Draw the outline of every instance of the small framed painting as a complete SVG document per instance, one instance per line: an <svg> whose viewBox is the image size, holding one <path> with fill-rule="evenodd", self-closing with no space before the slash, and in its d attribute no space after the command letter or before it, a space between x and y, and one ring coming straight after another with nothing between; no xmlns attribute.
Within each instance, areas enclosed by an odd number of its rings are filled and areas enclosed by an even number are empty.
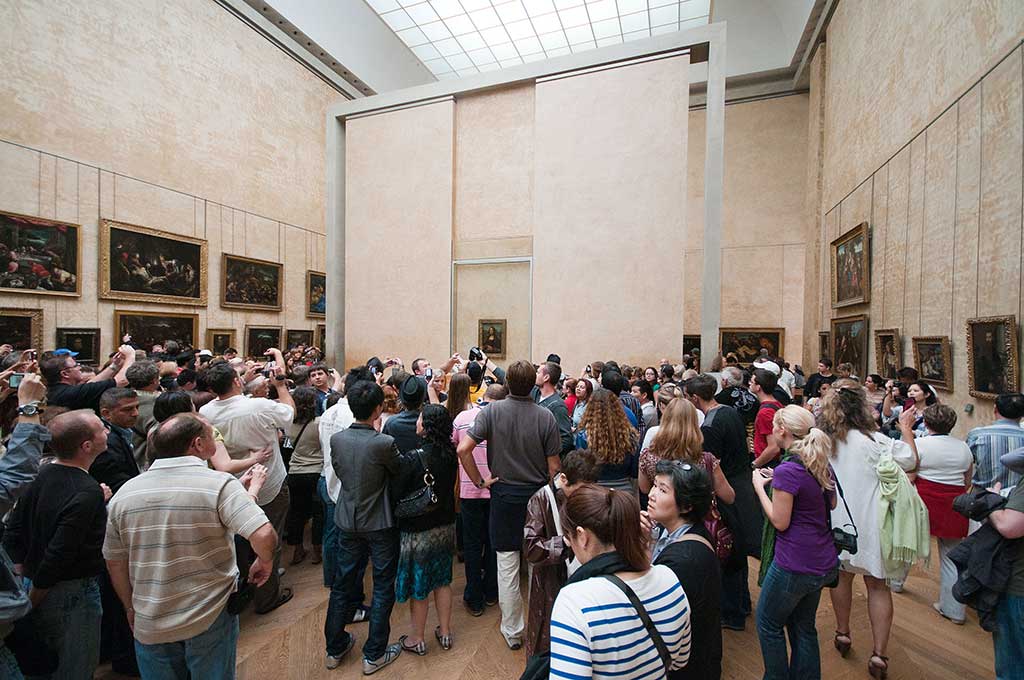
<svg viewBox="0 0 1024 680"><path fill-rule="evenodd" d="M236 340L236 333L235 329L207 329L206 335L207 347L216 356L222 355L229 349L237 349Z"/></svg>
<svg viewBox="0 0 1024 680"><path fill-rule="evenodd" d="M77 353L76 360L81 363L88 364L95 364L99 362L101 329L97 328L56 328L56 345L58 349L65 348Z"/></svg>
<svg viewBox="0 0 1024 680"><path fill-rule="evenodd" d="M893 329L878 329L874 331L876 362L876 370L885 380L898 378L898 372L902 364L902 353L900 332L898 328Z"/></svg>
<svg viewBox="0 0 1024 680"><path fill-rule="evenodd" d="M853 368L853 374L863 381L868 371L867 363L869 348L868 319L867 315L862 314L832 319L831 324L831 332L833 369L842 363L850 363Z"/></svg>
<svg viewBox="0 0 1024 680"><path fill-rule="evenodd" d="M507 343L506 333L507 325L506 319L478 319L478 345L489 358L498 359L505 358Z"/></svg>
<svg viewBox="0 0 1024 680"><path fill-rule="evenodd" d="M951 391L953 387L951 348L949 336L916 336L912 338L914 363L921 379L925 382L941 389Z"/></svg>
<svg viewBox="0 0 1024 680"><path fill-rule="evenodd" d="M320 348L322 354L326 354L326 324L317 324L314 344L319 350Z"/></svg>
<svg viewBox="0 0 1024 680"><path fill-rule="evenodd" d="M325 318L326 314L326 274L310 270L306 273L306 294L307 316L314 318Z"/></svg>
<svg viewBox="0 0 1024 680"><path fill-rule="evenodd" d="M967 319L967 347L969 391L971 396L988 399L994 399L1003 393L1014 393L1019 391L1019 364L1016 319L1014 315Z"/></svg>
<svg viewBox="0 0 1024 680"><path fill-rule="evenodd" d="M314 331L310 330L294 330L290 329L286 331L286 348L289 349L302 345L308 348L313 345L313 341Z"/></svg>
<svg viewBox="0 0 1024 680"><path fill-rule="evenodd" d="M863 222L838 238L831 242L831 275L832 307L837 308L870 302L870 268L869 227L867 222Z"/></svg>
<svg viewBox="0 0 1024 680"><path fill-rule="evenodd" d="M75 296L81 294L80 275L81 229L79 225L0 211L0 290L4 292Z"/></svg>
<svg viewBox="0 0 1024 680"><path fill-rule="evenodd" d="M818 358L830 358L831 354L831 333L828 331L820 331L818 334L819 343Z"/></svg>
<svg viewBox="0 0 1024 680"><path fill-rule="evenodd" d="M100 221L99 244L100 263L99 284L99 297L107 299L203 306L207 305L207 241L141 226L104 219Z"/></svg>
<svg viewBox="0 0 1024 680"><path fill-rule="evenodd" d="M245 356L258 360L263 358L267 350L271 348L281 348L282 330L281 326L255 326L247 325L245 328Z"/></svg>
<svg viewBox="0 0 1024 680"><path fill-rule="evenodd" d="M768 355L772 357L783 356L783 349L785 330L781 328L720 328L720 346L723 357L731 353L735 355L739 364L747 366L760 356L761 350L767 350Z"/></svg>
<svg viewBox="0 0 1024 680"><path fill-rule="evenodd" d="M43 351L43 311L39 309L18 309L2 308L0 312L0 342L11 345L14 350L34 349L41 355Z"/></svg>
<svg viewBox="0 0 1024 680"><path fill-rule="evenodd" d="M115 338L119 340L126 335L131 335L131 344L148 352L155 345L163 345L169 340L177 341L183 350L194 348L198 337L198 315L166 312L114 311Z"/></svg>
<svg viewBox="0 0 1024 680"><path fill-rule="evenodd" d="M230 308L268 310L282 310L283 264L223 253L222 258L222 288L221 303L223 307Z"/></svg>

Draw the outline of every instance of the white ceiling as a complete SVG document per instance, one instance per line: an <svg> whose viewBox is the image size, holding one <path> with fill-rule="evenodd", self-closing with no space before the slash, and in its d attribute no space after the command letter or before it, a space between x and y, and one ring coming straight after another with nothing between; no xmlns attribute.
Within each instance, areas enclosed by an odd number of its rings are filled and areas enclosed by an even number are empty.
<svg viewBox="0 0 1024 680"><path fill-rule="evenodd" d="M438 79L454 78L502 68L688 28L709 23L711 0L365 0L370 6Z"/></svg>

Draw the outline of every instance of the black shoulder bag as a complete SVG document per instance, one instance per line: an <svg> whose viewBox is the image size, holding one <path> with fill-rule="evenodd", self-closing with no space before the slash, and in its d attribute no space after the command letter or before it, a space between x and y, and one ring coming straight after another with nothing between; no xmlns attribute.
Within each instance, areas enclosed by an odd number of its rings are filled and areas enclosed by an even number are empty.
<svg viewBox="0 0 1024 680"><path fill-rule="evenodd" d="M858 548L857 544L858 532L839 482L838 477L834 477L837 491L851 522L840 527L833 527L831 520L831 509L827 494L823 488L823 497L825 501L826 519L837 553L846 552L852 555L857 553ZM838 584L838 571L834 579L824 585L829 588L835 588ZM845 530L845 526L853 529L852 533Z"/></svg>
<svg viewBox="0 0 1024 680"><path fill-rule="evenodd" d="M666 674L671 670L672 659L668 649L661 635L658 631L642 603L633 590L615 574L608 574L603 577L618 587L636 610L657 649L663 663Z"/></svg>
<svg viewBox="0 0 1024 680"><path fill-rule="evenodd" d="M423 470L422 480L424 485L401 498L395 508L395 516L400 519L409 519L425 515L437 508L439 501L434 488L435 480L423 457L423 450L419 449L414 452Z"/></svg>

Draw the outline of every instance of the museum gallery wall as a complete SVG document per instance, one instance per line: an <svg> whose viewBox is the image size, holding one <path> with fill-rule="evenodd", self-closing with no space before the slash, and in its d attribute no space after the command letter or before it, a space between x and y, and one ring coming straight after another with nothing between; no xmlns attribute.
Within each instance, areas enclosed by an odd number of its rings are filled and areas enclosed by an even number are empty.
<svg viewBox="0 0 1024 680"><path fill-rule="evenodd" d="M822 331L831 331L830 346L835 352L837 326L848 335L860 320L866 324L864 363L872 373L889 374L894 366L914 365L958 414L956 436L992 419L992 398L997 391L1019 389L1019 325L1024 309L1022 294L1022 125L1024 121L1024 61L1018 29L1024 24L1024 7L997 1L968 16L955 12L955 2L887 3L865 24L865 14L840 5L811 67L809 156L822 162L808 165L808 280L817 281L817 299L806 306L805 343ZM864 232L868 237L867 270L849 269L859 259L850 247L845 257L841 249ZM904 36L889 41L874 31L891 26L911 26L929 39ZM920 64L920 69L890 69L893 49L918 51L899 54L903 64ZM889 13L911 13L915 21L885 16ZM860 49L869 37L878 50ZM848 153L854 137L857 153ZM804 353L805 364L817 358Z"/></svg>
<svg viewBox="0 0 1024 680"><path fill-rule="evenodd" d="M6 256L16 239L19 259L28 263L0 279L0 307L22 315L3 314L0 323L21 327L34 311L42 347L72 346L104 358L118 340L115 322L145 329L162 319L182 331L194 329L196 346L226 341L243 350L246 326L280 327L314 333L323 319L305 289L326 267L323 219L324 110L339 95L216 3L189 3L153 10L152 4L112 0L95 6L64 6L59 13L44 5L27 5L11 16L8 28L35 49L9 53L0 94L0 211L16 215L0 221L0 254ZM244 272L250 281L259 278L258 299L224 299L224 256L276 264ZM96 56L88 61L66 58L65 45L88 44ZM146 105L126 99L126 90L109 84L131 82L130 92ZM112 42L107 26L132 25ZM147 266L141 259L161 259L176 261ZM280 286L280 300L268 296L272 284ZM179 123L153 125L154 117ZM61 87L40 87L39 82L61 83Z"/></svg>

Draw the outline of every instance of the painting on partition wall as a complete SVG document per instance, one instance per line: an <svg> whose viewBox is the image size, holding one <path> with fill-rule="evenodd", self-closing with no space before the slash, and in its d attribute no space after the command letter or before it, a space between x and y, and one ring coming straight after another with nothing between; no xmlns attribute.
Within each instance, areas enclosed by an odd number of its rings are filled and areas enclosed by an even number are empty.
<svg viewBox="0 0 1024 680"><path fill-rule="evenodd" d="M478 324L478 346L490 358L501 359L505 357L507 346L507 324L506 319L479 319Z"/></svg>
<svg viewBox="0 0 1024 680"><path fill-rule="evenodd" d="M207 347L216 356L222 355L230 348L237 349L234 329L207 329Z"/></svg>
<svg viewBox="0 0 1024 680"><path fill-rule="evenodd" d="M306 282L307 316L314 318L324 318L326 314L326 276L323 272L307 271Z"/></svg>
<svg viewBox="0 0 1024 680"><path fill-rule="evenodd" d="M699 353L701 349L701 335L683 335L683 354L692 354L694 349Z"/></svg>
<svg viewBox="0 0 1024 680"><path fill-rule="evenodd" d="M131 336L130 344L147 351L157 344L164 345L169 339L179 343L183 350L194 348L198 337L198 315L162 312L115 311L115 337L123 339L126 334Z"/></svg>
<svg viewBox="0 0 1024 680"><path fill-rule="evenodd" d="M953 383L951 349L949 336L921 336L912 338L914 363L921 380L934 386L946 390L953 390Z"/></svg>
<svg viewBox="0 0 1024 680"><path fill-rule="evenodd" d="M245 356L256 359L262 359L269 348L281 348L281 340L282 328L279 326L246 326L245 331Z"/></svg>
<svg viewBox="0 0 1024 680"><path fill-rule="evenodd" d="M286 348L291 349L301 345L308 348L313 345L313 340L314 332L311 330L297 330L289 329L286 333Z"/></svg>
<svg viewBox="0 0 1024 680"><path fill-rule="evenodd" d="M899 329L878 329L874 331L876 360L876 371L885 379L898 379L898 372L902 364L902 356L901 339Z"/></svg>
<svg viewBox="0 0 1024 680"><path fill-rule="evenodd" d="M832 307L836 308L869 302L870 298L870 270L869 229L868 224L864 222L842 235L831 243L832 299Z"/></svg>
<svg viewBox="0 0 1024 680"><path fill-rule="evenodd" d="M843 363L848 363L852 365L854 375L863 380L868 371L867 361L869 348L868 343L868 316L863 314L832 319L831 323L832 353L833 367Z"/></svg>
<svg viewBox="0 0 1024 680"><path fill-rule="evenodd" d="M97 328L57 328L55 348L65 348L77 353L76 360L84 364L99 364L101 330Z"/></svg>
<svg viewBox="0 0 1024 680"><path fill-rule="evenodd" d="M969 390L972 397L995 399L1000 394L1019 391L1019 363L1017 337L1017 327L1015 315L986 317L967 320L967 349Z"/></svg>
<svg viewBox="0 0 1024 680"><path fill-rule="evenodd" d="M4 292L17 292L64 295L80 295L80 269L81 229L79 225L0 211L0 289Z"/></svg>
<svg viewBox="0 0 1024 680"><path fill-rule="evenodd" d="M222 306L232 308L274 310L281 310L282 306L283 266L278 263L232 255L224 253L223 264Z"/></svg>
<svg viewBox="0 0 1024 680"><path fill-rule="evenodd" d="M721 328L720 333L720 346L723 356L727 357L730 353L734 354L741 365L747 365L753 362L760 354L762 350L767 350L768 356L777 357L783 355L784 329L780 328Z"/></svg>
<svg viewBox="0 0 1024 680"><path fill-rule="evenodd" d="M100 269L99 296L106 299L156 302L191 305L207 305L207 241L149 228L110 220L100 220Z"/></svg>
<svg viewBox="0 0 1024 680"><path fill-rule="evenodd" d="M43 311L39 309L6 309L0 309L0 337L4 343L11 345L14 350L34 349L38 352L42 352L43 342Z"/></svg>

